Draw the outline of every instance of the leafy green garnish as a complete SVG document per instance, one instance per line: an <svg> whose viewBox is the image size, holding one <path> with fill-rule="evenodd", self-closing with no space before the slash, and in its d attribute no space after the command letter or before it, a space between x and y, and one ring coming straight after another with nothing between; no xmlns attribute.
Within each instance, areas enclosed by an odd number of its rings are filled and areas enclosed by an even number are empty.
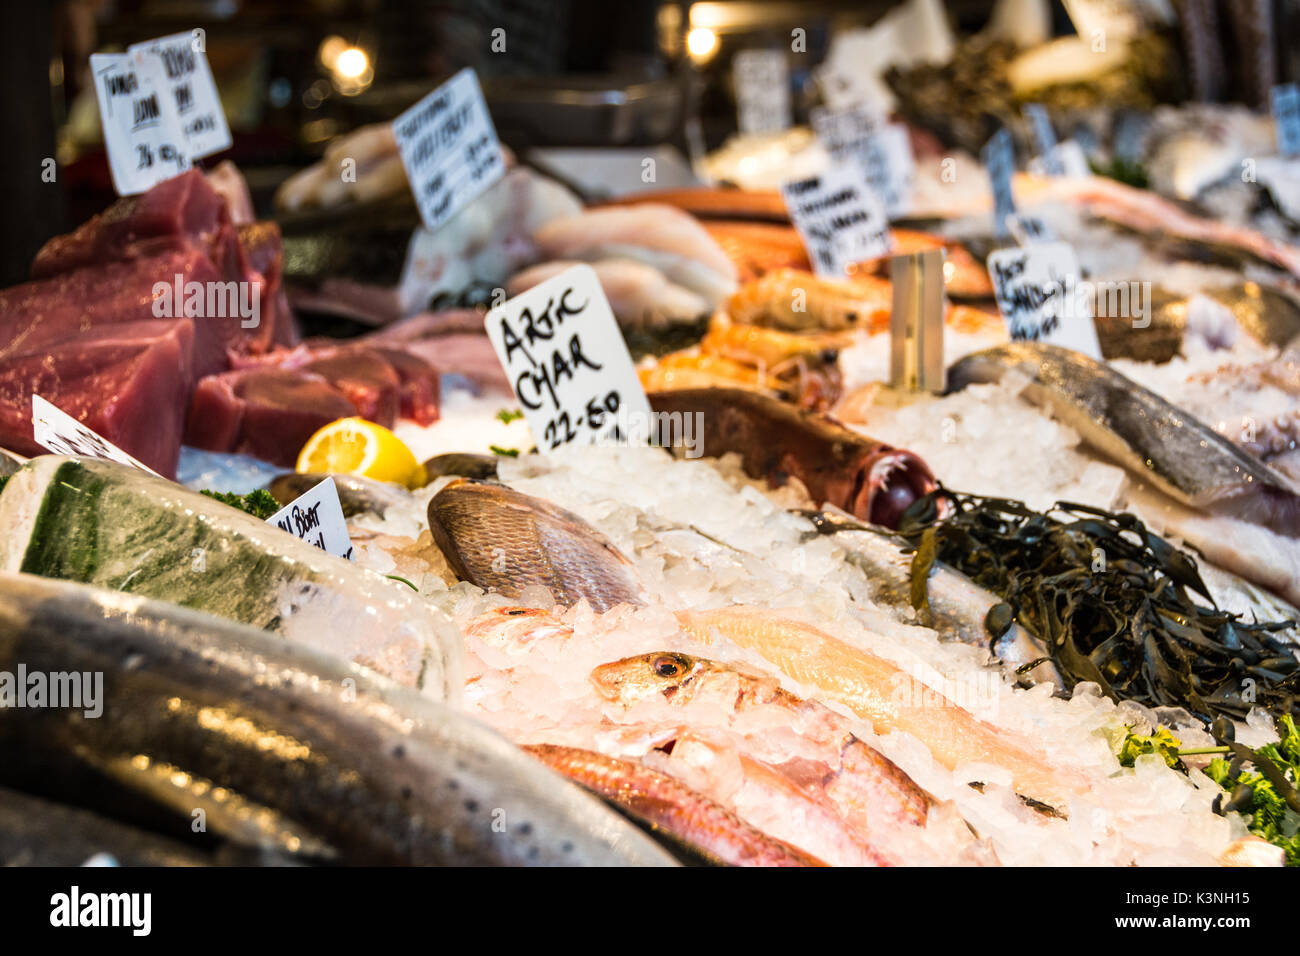
<svg viewBox="0 0 1300 956"><path fill-rule="evenodd" d="M1233 808L1250 816L1249 828L1252 833L1283 849L1287 866L1300 866L1300 799L1296 793L1296 786L1300 781L1300 733L1294 720L1289 714L1279 719L1280 742L1266 745L1254 752L1254 759L1258 772L1233 768L1242 758L1231 761L1219 758L1212 761L1204 772L1233 796Z"/></svg>
<svg viewBox="0 0 1300 956"><path fill-rule="evenodd" d="M1161 755L1168 766L1173 769L1184 769L1178 751L1182 741L1172 735L1168 728L1158 726L1152 735L1138 735L1130 732L1123 741L1118 757L1120 764L1126 767L1133 767L1138 756L1145 754L1157 753Z"/></svg>
<svg viewBox="0 0 1300 956"><path fill-rule="evenodd" d="M496 414L496 418L505 424L509 424L513 421L524 417L523 412L519 410L500 409Z"/></svg>
<svg viewBox="0 0 1300 956"><path fill-rule="evenodd" d="M265 520L280 510L281 506L271 494L265 489L257 489L246 495L240 495L232 493L222 493L209 490L201 490L201 494L243 511L259 519Z"/></svg>
<svg viewBox="0 0 1300 956"><path fill-rule="evenodd" d="M0 477L0 492L3 492L4 487L12 476L13 475L5 475Z"/></svg>
<svg viewBox="0 0 1300 956"><path fill-rule="evenodd" d="M1089 159L1089 166L1094 174L1110 178L1140 189L1148 189L1150 185L1149 175L1144 165L1139 161L1132 161L1116 156L1108 163L1101 163Z"/></svg>
<svg viewBox="0 0 1300 956"><path fill-rule="evenodd" d="M508 448L504 448L493 444L489 446L491 451L496 455L514 458L518 457L520 453L518 449Z"/></svg>

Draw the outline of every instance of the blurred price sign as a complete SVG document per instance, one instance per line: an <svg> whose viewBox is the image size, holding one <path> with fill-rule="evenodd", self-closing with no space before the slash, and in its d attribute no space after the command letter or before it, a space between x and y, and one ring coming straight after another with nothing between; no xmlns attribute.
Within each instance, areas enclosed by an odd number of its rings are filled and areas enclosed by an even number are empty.
<svg viewBox="0 0 1300 956"><path fill-rule="evenodd" d="M758 134L780 132L790 127L792 120L789 69L785 53L779 50L745 50L737 53L733 62L733 77L738 108L738 127L743 134Z"/></svg>
<svg viewBox="0 0 1300 956"><path fill-rule="evenodd" d="M435 230L502 177L505 172L505 162L476 73L470 68L465 68L398 117L393 124L400 154L424 224L430 230Z"/></svg>
<svg viewBox="0 0 1300 956"><path fill-rule="evenodd" d="M857 164L872 190L880 199L889 217L896 218L905 215L910 206L915 163L907 130L902 124L889 124L878 114L860 106L842 110L820 108L812 111L811 120L815 133L837 164Z"/></svg>
<svg viewBox="0 0 1300 956"><path fill-rule="evenodd" d="M1030 123L1037 151L1045 166L1046 173L1050 176L1060 176L1065 174L1059 158L1056 155L1057 139L1047 111L1043 105L1035 103L1026 105L1023 111Z"/></svg>
<svg viewBox="0 0 1300 956"><path fill-rule="evenodd" d="M134 53L91 55L90 61L113 185L120 196L135 195L190 168L185 136L169 90L161 59L138 50Z"/></svg>
<svg viewBox="0 0 1300 956"><path fill-rule="evenodd" d="M76 419L72 417L38 395L32 394L33 435L35 442L55 454L106 460L136 467L151 474L157 473Z"/></svg>
<svg viewBox="0 0 1300 956"><path fill-rule="evenodd" d="M882 203L864 180L860 170L855 164L834 167L821 175L784 183L780 189L788 211L807 249L815 270L820 276L843 277L852 263L878 258L893 250L887 217Z"/></svg>
<svg viewBox="0 0 1300 956"><path fill-rule="evenodd" d="M1007 225L1012 235L1020 246L1027 246L1036 243L1055 242L1056 238L1051 229L1040 218L1022 213L1015 213L1008 218Z"/></svg>
<svg viewBox="0 0 1300 956"><path fill-rule="evenodd" d="M191 159L201 158L228 149L232 142L230 131L203 44L201 30L190 33L181 33L134 45L127 49L130 55L141 54L157 58L161 65L167 92L172 101L186 142L187 152Z"/></svg>
<svg viewBox="0 0 1300 956"><path fill-rule="evenodd" d="M996 250L988 256L987 267L994 286L996 300L1012 341L1040 341L1076 350L1100 361L1102 357L1093 319L1091 301L1078 284L1080 270L1073 248L1066 243L1036 243L1025 247Z"/></svg>

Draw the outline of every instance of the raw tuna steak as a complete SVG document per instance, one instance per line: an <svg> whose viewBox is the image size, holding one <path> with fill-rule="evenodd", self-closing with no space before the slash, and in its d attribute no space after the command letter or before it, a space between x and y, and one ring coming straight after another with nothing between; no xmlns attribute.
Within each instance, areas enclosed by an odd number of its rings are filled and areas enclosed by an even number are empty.
<svg viewBox="0 0 1300 956"><path fill-rule="evenodd" d="M14 345L0 353L0 444L27 456L47 453L32 440L32 394L38 394L164 476L174 476L179 454L184 411L193 380L192 367L193 324L188 320L156 320L103 325L52 344Z"/></svg>
<svg viewBox="0 0 1300 956"><path fill-rule="evenodd" d="M320 376L300 370L254 367L205 378L200 381L190 404L184 441L194 447L218 451L234 451L253 455L278 465L293 466L304 443L317 430L332 421L357 414L356 409L344 394Z"/></svg>

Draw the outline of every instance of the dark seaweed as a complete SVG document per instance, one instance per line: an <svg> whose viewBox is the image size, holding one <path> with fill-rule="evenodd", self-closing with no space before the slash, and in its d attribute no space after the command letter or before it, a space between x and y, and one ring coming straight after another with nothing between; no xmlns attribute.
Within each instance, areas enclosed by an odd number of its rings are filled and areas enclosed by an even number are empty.
<svg viewBox="0 0 1300 956"><path fill-rule="evenodd" d="M1037 512L1016 501L954 493L942 488L915 501L903 516L899 531L914 546L913 581L922 581L935 560L951 565L1007 602L1021 626L1042 641L1069 689L1081 681L1095 681L1112 700L1133 700L1150 707L1181 707L1208 723L1218 714L1241 719L1257 704L1276 716L1300 713L1300 665L1294 645L1277 633L1297 626L1294 621L1249 622L1214 605L1191 556L1148 530L1136 516L1059 501L1048 513ZM913 603L921 611L926 601L913 590Z"/></svg>

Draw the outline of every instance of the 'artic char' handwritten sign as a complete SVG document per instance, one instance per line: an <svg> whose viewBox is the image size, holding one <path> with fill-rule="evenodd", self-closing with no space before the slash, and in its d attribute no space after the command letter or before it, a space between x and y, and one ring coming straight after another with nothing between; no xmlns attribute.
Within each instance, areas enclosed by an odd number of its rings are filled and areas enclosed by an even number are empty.
<svg viewBox="0 0 1300 956"><path fill-rule="evenodd" d="M579 264L494 308L486 316L485 327L541 451L553 450L567 444L618 443L641 439L651 419L651 411L620 330L592 267Z"/></svg>

